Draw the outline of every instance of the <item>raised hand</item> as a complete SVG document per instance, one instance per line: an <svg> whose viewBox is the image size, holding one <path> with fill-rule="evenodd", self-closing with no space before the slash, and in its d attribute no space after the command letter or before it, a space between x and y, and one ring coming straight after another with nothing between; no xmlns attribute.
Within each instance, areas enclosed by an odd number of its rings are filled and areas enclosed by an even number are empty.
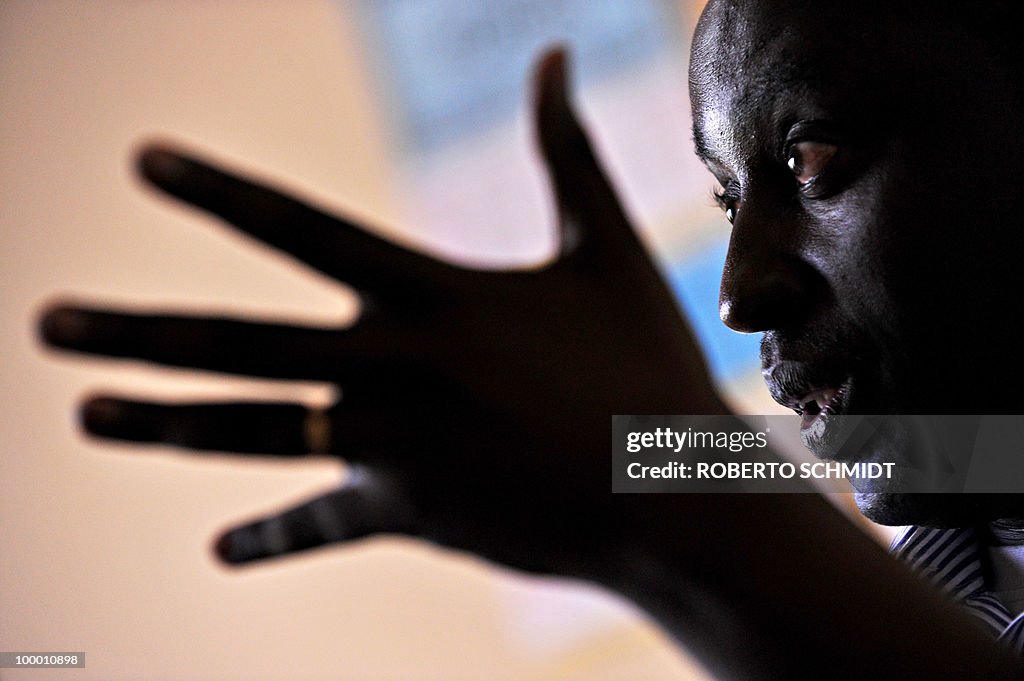
<svg viewBox="0 0 1024 681"><path fill-rule="evenodd" d="M556 197L562 249L554 262L535 269L499 272L464 269L393 245L349 222L168 147L148 147L140 157L141 173L151 184L356 289L364 302L362 315L351 329L315 328L160 313L138 314L58 305L43 317L45 341L66 350L147 360L164 365L273 378L326 381L341 386L342 399L324 414L295 403L162 404L99 396L83 405L85 429L102 437L169 444L186 448L287 456L329 452L352 464L347 483L302 505L231 530L218 541L218 552L227 562L240 563L384 532L416 535L521 568L586 577L602 560L622 522L611 494L609 433L613 413L718 413L723 411L692 337L674 301L635 234L568 103L563 54L552 51L539 65L535 98L538 137Z"/></svg>

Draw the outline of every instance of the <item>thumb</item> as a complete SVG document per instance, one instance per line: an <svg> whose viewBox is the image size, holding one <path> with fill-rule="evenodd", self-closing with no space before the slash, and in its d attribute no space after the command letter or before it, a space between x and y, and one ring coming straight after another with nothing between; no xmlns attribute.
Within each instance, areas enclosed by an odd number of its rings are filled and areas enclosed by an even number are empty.
<svg viewBox="0 0 1024 681"><path fill-rule="evenodd" d="M557 203L562 254L568 256L594 250L603 252L620 243L623 237L634 239L629 220L596 156L591 143L570 104L566 51L556 47L543 55L535 71L534 109L537 138Z"/></svg>

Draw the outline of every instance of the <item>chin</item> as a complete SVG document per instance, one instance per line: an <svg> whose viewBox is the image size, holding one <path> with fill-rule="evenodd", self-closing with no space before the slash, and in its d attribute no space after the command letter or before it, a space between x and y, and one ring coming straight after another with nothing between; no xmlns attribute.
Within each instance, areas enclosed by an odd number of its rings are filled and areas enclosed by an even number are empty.
<svg viewBox="0 0 1024 681"><path fill-rule="evenodd" d="M856 503L862 514L874 522L883 525L916 525L943 528L986 524L999 519L1024 517L1024 495L996 494L942 494L856 493L855 497Z"/></svg>

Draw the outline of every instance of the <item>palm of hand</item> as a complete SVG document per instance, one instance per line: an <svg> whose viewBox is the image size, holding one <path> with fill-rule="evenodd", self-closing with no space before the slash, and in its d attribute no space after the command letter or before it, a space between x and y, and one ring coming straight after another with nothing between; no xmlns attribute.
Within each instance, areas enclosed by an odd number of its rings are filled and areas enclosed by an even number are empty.
<svg viewBox="0 0 1024 681"><path fill-rule="evenodd" d="M343 486L292 509L234 529L223 536L218 549L228 562L245 562L381 532L411 533L525 569L581 575L598 560L614 523L606 443L612 413L705 413L721 411L695 344L672 299L632 230L566 101L562 56L553 53L541 65L536 109L541 146L555 190L563 236L563 255L547 267L530 271L486 272L459 268L388 244L351 225L267 188L239 179L192 158L154 146L142 155L141 172L162 190L219 216L245 232L358 289L366 303L363 317L350 329L320 329L172 315L140 315L59 307L43 318L44 336L55 346L98 354L137 357L171 365L261 376L331 381L341 386L343 399L326 414L329 429L303 405L255 403L163 405L99 397L84 406L86 428L100 436L175 444L189 448L294 455L322 448L353 463L353 473Z"/></svg>

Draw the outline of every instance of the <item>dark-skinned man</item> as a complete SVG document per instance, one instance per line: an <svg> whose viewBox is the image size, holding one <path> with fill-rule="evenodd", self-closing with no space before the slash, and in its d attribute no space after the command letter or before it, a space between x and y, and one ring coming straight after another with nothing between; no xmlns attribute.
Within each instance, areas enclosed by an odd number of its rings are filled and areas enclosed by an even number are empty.
<svg viewBox="0 0 1024 681"><path fill-rule="evenodd" d="M552 180L564 246L555 262L524 272L467 271L384 243L352 225L163 143L141 154L140 171L152 184L357 289L368 304L352 329L317 329L159 313L143 315L59 305L42 320L46 341L67 349L214 371L336 382L345 397L326 414L289 404L161 404L98 396L83 406L85 428L100 436L216 450L285 455L330 451L349 462L354 473L341 489L225 533L217 547L226 562L242 563L384 532L406 533L520 569L596 581L633 599L722 678L1024 678L1018 659L961 607L872 543L816 495L611 495L607 475L607 427L610 414L720 414L726 412L674 302L633 232L568 103L564 55L552 52L540 63L535 100L539 143ZM762 361L775 398L811 419L846 413L964 414L1020 412L1014 334L1008 321L1019 307L1023 219L1003 193L1014 191L1024 163L1020 75L1007 3L963 4L717 1L706 7L694 38L690 77L697 151L721 185L719 200L733 229L721 290L721 318L736 331L764 333ZM973 528L1024 517L1024 504L1018 496L863 494L857 501L868 516L883 523Z"/></svg>

